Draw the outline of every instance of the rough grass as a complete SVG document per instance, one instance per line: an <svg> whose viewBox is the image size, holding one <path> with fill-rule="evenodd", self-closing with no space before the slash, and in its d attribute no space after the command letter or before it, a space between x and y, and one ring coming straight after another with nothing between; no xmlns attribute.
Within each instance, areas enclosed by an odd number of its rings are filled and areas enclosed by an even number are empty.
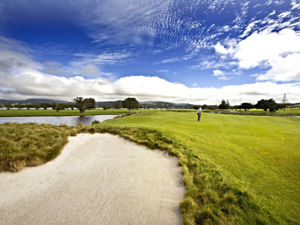
<svg viewBox="0 0 300 225"><path fill-rule="evenodd" d="M79 110L62 110L58 112L55 110L44 110L40 109L38 110L27 110L23 109L19 110L14 110L10 109L12 110L0 110L0 117L9 117L30 116L70 116L91 115L112 115L125 114L129 114L129 110L119 109L113 109L105 110L101 109L87 110L83 113L80 113Z"/></svg>
<svg viewBox="0 0 300 225"><path fill-rule="evenodd" d="M76 129L71 127L63 126L28 124L5 123L7 124L0 124L0 171L10 171L14 172L19 171L25 167L30 166L37 166L55 158L60 152L62 148L67 142L68 136L76 134Z"/></svg>

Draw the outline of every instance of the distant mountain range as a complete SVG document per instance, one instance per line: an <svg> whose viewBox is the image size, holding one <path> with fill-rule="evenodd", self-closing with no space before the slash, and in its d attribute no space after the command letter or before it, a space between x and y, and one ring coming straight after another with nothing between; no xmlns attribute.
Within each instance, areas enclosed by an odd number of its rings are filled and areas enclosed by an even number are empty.
<svg viewBox="0 0 300 225"><path fill-rule="evenodd" d="M0 99L0 104L4 105L9 104L9 105L14 104L32 104L51 103L49 104L55 103L59 104L63 103L66 104L70 104L74 102L68 101L49 99L36 99L16 100L10 100ZM143 102L140 102L140 105L145 108L192 108L193 106L192 104L184 103L175 103L159 101L147 101ZM114 107L117 103L122 104L122 100L119 100L115 101L106 101L96 102L97 107L104 107L102 106Z"/></svg>
<svg viewBox="0 0 300 225"><path fill-rule="evenodd" d="M63 104L61 103L67 104L71 104L74 102L61 100L47 99L36 99L16 100L10 100L0 99L0 108L2 104L3 105L10 104L8 105L15 104L35 104L48 103L53 104L51 103ZM177 103L158 101L143 101L145 102L140 102L140 105L144 108L191 108L195 105L187 103ZM115 101L106 101L96 102L96 106L98 107L102 107L106 106L110 108L114 107L117 103L122 104L122 100L119 100ZM293 107L300 107L300 103L294 103L290 105Z"/></svg>
<svg viewBox="0 0 300 225"><path fill-rule="evenodd" d="M0 104L35 104L48 103L53 104L51 103L56 103L60 104L63 103L67 104L68 103L72 103L70 102L61 100L45 99L34 99L18 100L10 100L0 99Z"/></svg>
<svg viewBox="0 0 300 225"><path fill-rule="evenodd" d="M139 102L141 107L146 108L192 108L193 106L192 104L184 103L176 103L157 101L146 101L142 102ZM97 102L97 107L101 107L105 106L105 105L109 107L113 107L118 103L122 103L122 100L117 100L119 101L109 101Z"/></svg>

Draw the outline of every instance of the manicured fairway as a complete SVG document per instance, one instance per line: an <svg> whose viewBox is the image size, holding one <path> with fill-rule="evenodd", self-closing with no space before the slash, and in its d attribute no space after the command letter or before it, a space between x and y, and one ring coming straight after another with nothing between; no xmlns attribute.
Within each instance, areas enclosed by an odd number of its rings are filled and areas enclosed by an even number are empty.
<svg viewBox="0 0 300 225"><path fill-rule="evenodd" d="M196 123L196 114L188 112L145 112L140 114L108 121L104 122L104 125L110 126L144 128L159 130L165 135L182 143L202 158L207 160L215 165L219 168L229 184L246 190L253 196L258 204L276 218L279 223L284 224L300 224L300 218L300 130L300 118L269 116L249 116L214 114L204 114L200 123Z"/></svg>

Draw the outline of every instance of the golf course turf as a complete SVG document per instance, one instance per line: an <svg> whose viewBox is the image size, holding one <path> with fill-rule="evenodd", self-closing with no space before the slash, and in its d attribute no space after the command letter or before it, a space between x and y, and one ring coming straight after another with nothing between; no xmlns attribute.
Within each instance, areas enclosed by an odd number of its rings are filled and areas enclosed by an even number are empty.
<svg viewBox="0 0 300 225"><path fill-rule="evenodd" d="M196 123L196 114L187 112L153 112L138 114L133 116L107 121L102 125L111 126L138 128L145 128L159 131L163 136L181 145L195 156L199 157L199 164L206 163L216 169L226 184L244 191L252 197L259 207L269 213L270 218L275 219L269 223L288 224L299 224L300 218L299 212L300 202L300 119L289 117L251 116L203 114L201 123ZM215 173L211 171L206 173L207 179L214 179ZM247 222L243 221L243 224L255 224L250 218L246 218ZM194 182L197 183L198 176L203 176L203 172L194 176ZM220 199L212 200L214 206L219 204ZM217 190L216 193L211 193L212 196L219 194ZM267 213L263 217L267 218Z"/></svg>
<svg viewBox="0 0 300 225"><path fill-rule="evenodd" d="M167 112L148 111L141 113L108 121L100 124L70 128L61 126L67 131L65 137L71 134L83 132L107 132L119 135L136 142L147 146L152 149L162 149L178 157L184 174L183 180L187 189L185 199L180 205L184 215L184 224L299 224L300 218L299 212L300 204L300 119L291 117L263 116L247 116L203 113L201 122L197 124L195 112ZM6 146L0 146L1 156L0 161L4 160L14 151L8 140L18 137L17 131L15 135L7 135ZM9 124L0 125L2 132L8 129ZM55 138L46 143L47 145L55 144ZM10 126L20 126L18 129L24 125L11 124ZM32 153L23 158L30 159ZM47 138L40 134L39 139ZM62 148L65 143L63 140L60 144ZM36 145L41 142L33 142L32 146ZM42 126L40 125L26 125L28 126ZM32 139L36 135L32 134Z"/></svg>

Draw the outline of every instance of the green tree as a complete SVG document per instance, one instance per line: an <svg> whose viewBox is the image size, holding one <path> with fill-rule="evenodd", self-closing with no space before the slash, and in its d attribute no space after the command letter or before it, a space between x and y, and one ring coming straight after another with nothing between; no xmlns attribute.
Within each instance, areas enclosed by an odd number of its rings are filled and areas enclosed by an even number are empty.
<svg viewBox="0 0 300 225"><path fill-rule="evenodd" d="M223 98L221 102L221 104L217 107L220 109L229 109L230 105L228 99L226 102Z"/></svg>
<svg viewBox="0 0 300 225"><path fill-rule="evenodd" d="M83 97L77 97L75 98L74 99L74 100L76 108L78 108L81 114L82 113L85 111L84 101Z"/></svg>
<svg viewBox="0 0 300 225"><path fill-rule="evenodd" d="M73 100L75 101L75 106L79 109L80 113L82 113L87 109L94 109L96 107L96 103L95 99L91 98L82 99L84 98L82 97L77 97Z"/></svg>
<svg viewBox="0 0 300 225"><path fill-rule="evenodd" d="M74 110L75 105L73 104L69 104L68 107L72 109L70 110Z"/></svg>
<svg viewBox="0 0 300 225"><path fill-rule="evenodd" d="M193 105L193 107L192 108L196 110L198 110L200 107L200 105Z"/></svg>
<svg viewBox="0 0 300 225"><path fill-rule="evenodd" d="M108 105L104 105L102 106L103 110L105 110L109 109Z"/></svg>
<svg viewBox="0 0 300 225"><path fill-rule="evenodd" d="M40 106L42 108L45 110L47 110L48 107L51 107L51 104L47 103L41 103Z"/></svg>
<svg viewBox="0 0 300 225"><path fill-rule="evenodd" d="M246 112L247 110L248 109L254 108L252 107L254 106L250 103L243 103L237 108L244 109Z"/></svg>
<svg viewBox="0 0 300 225"><path fill-rule="evenodd" d="M23 105L19 104L16 105L16 106L19 110L24 107Z"/></svg>
<svg viewBox="0 0 300 225"><path fill-rule="evenodd" d="M91 98L87 98L83 100L85 109L89 110L90 109L95 109L96 107L96 103L95 99Z"/></svg>
<svg viewBox="0 0 300 225"><path fill-rule="evenodd" d="M134 98L126 98L123 102L123 108L127 108L130 112L132 109L138 109L139 107L139 102Z"/></svg>
<svg viewBox="0 0 300 225"><path fill-rule="evenodd" d="M56 108L55 108L58 113L60 110L64 110L66 107L66 105L64 104L60 104L56 105Z"/></svg>
<svg viewBox="0 0 300 225"><path fill-rule="evenodd" d="M272 99L267 100L263 99L261 99L261 100L257 102L256 107L256 108L261 109L263 109L265 111L275 112L279 107L277 103Z"/></svg>
<svg viewBox="0 0 300 225"><path fill-rule="evenodd" d="M118 109L122 108L122 104L119 102L115 102L114 104L114 108L117 109Z"/></svg>
<svg viewBox="0 0 300 225"><path fill-rule="evenodd" d="M55 110L57 105L56 103L52 103L51 106L53 110Z"/></svg>

